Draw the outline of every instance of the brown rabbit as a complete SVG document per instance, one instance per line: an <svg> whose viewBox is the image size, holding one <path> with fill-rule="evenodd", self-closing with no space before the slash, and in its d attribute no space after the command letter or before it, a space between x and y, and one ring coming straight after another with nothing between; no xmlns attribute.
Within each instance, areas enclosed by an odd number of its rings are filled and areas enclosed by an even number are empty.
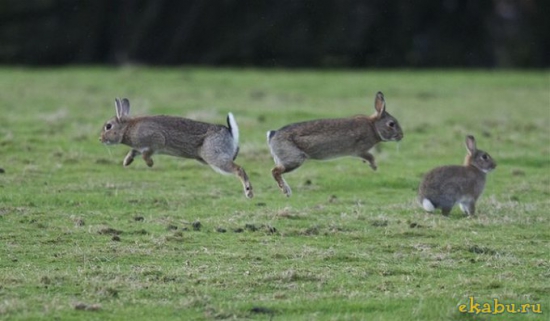
<svg viewBox="0 0 550 321"><path fill-rule="evenodd" d="M397 120L385 110L385 102L383 92L377 92L375 100L375 107L376 113L371 116L360 115L348 118L314 120L287 125L276 131L268 131L267 138L269 146L276 165L272 170L272 174L282 192L287 196L291 196L291 190L282 175L299 167L307 159L323 160L346 156L354 156L362 158L364 162L368 162L373 170L377 169L374 156L368 152L374 145L381 141L400 141L403 137L403 133Z"/></svg>
<svg viewBox="0 0 550 321"><path fill-rule="evenodd" d="M108 145L121 143L132 148L124 159L123 166L129 166L136 155L141 154L144 160L149 167L153 166L153 161L151 157L154 153L165 154L185 158L194 159L209 165L216 171L223 174L234 174L241 180L246 197L253 198L253 191L247 175L243 168L233 162L239 151L238 143L239 135L238 127L233 115L229 113L227 119L228 128L222 125L211 124L178 117L160 115L154 116L130 117L130 101L125 98L121 100L115 98L116 116L104 124L100 139L101 142Z"/></svg>
<svg viewBox="0 0 550 321"><path fill-rule="evenodd" d="M486 179L486 174L496 168L496 163L486 151L477 150L474 136L468 135L466 141L467 154L463 166L453 165L438 167L427 173L419 186L418 201L425 210L431 212L440 207L443 215L449 215L454 205L458 203L462 211L468 215L475 215L475 203L483 191Z"/></svg>

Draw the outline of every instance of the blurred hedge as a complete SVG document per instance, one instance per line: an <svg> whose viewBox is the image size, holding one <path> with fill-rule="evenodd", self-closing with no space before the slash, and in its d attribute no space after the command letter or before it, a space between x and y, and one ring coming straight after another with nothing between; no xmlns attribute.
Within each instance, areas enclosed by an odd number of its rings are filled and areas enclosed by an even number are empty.
<svg viewBox="0 0 550 321"><path fill-rule="evenodd" d="M550 61L549 40L550 24L543 14L550 12L550 1L544 0L416 0L373 0L369 1L347 0L281 0L277 1L199 0L175 1L169 0L0 0L0 64L56 65L61 64L115 64L138 63L161 65L185 64L305 67L548 67Z"/></svg>

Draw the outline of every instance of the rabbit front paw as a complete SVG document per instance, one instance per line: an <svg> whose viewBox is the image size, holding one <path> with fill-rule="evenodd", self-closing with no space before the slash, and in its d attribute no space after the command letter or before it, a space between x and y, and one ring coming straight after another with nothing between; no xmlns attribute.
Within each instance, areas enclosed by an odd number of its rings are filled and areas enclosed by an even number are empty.
<svg viewBox="0 0 550 321"><path fill-rule="evenodd" d="M125 167L129 165L133 162L134 158L139 152L135 150L130 150L126 156L125 157L123 161L123 166Z"/></svg>
<svg viewBox="0 0 550 321"><path fill-rule="evenodd" d="M369 165L372 169L372 170L376 171L377 170L377 166L374 160L370 161L369 160Z"/></svg>
<svg viewBox="0 0 550 321"><path fill-rule="evenodd" d="M360 158L362 158L364 163L366 163L368 162L370 167L375 171L377 170L377 165L375 161L375 159L373 155L367 152Z"/></svg>

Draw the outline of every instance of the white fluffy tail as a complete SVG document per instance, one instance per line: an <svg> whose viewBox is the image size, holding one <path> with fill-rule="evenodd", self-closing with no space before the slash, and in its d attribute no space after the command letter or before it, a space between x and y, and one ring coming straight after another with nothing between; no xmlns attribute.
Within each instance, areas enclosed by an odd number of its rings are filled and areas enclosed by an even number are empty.
<svg viewBox="0 0 550 321"><path fill-rule="evenodd" d="M234 117L232 113L230 112L227 117L227 122L231 135L232 135L235 147L238 147L239 141L239 129Z"/></svg>
<svg viewBox="0 0 550 321"><path fill-rule="evenodd" d="M422 204L421 204L424 209L425 210L429 212L433 212L435 209L435 207L431 201L426 198L422 199Z"/></svg>

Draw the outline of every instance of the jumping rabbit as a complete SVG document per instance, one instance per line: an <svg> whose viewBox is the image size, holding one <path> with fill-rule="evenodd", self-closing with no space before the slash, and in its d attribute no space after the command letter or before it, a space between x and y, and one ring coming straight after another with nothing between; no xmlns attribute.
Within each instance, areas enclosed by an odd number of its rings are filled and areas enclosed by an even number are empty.
<svg viewBox="0 0 550 321"><path fill-rule="evenodd" d="M141 154L148 167L153 167L153 161L151 157L155 153L193 159L209 165L216 171L223 174L234 174L241 180L246 197L253 198L253 190L248 177L243 168L233 162L239 151L238 143L239 137L238 127L233 115L229 113L227 117L227 126L206 123L179 117L161 115L136 117L129 117L130 103L125 97L121 100L117 98L115 102L116 116L106 122L103 127L100 139L101 142L108 145L120 143L131 147L123 162L123 167L131 164L135 156Z"/></svg>
<svg viewBox="0 0 550 321"><path fill-rule="evenodd" d="M376 112L370 116L360 115L347 118L313 120L309 121L291 124L274 131L267 131L267 139L270 150L276 165L271 172L280 189L288 198L291 194L291 189L282 176L282 174L290 172L302 165L305 160L310 159L323 160L346 156L355 156L363 159L363 162L368 162L373 170L377 169L374 157L369 151L373 146L382 141L400 141L403 137L403 132L397 120L387 112L383 92L377 92L374 105Z"/></svg>
<svg viewBox="0 0 550 321"><path fill-rule="evenodd" d="M475 203L482 193L484 189L486 178L486 174L496 168L496 163L486 151L476 149L476 142L474 136L468 135L466 141L467 154L465 158L463 166L457 165L453 165L438 167L427 173L424 178L419 187L418 196L418 200L420 204L426 211L431 212L439 208L442 210L442 215L448 216L454 206L457 202L462 212L468 215L475 215Z"/></svg>

